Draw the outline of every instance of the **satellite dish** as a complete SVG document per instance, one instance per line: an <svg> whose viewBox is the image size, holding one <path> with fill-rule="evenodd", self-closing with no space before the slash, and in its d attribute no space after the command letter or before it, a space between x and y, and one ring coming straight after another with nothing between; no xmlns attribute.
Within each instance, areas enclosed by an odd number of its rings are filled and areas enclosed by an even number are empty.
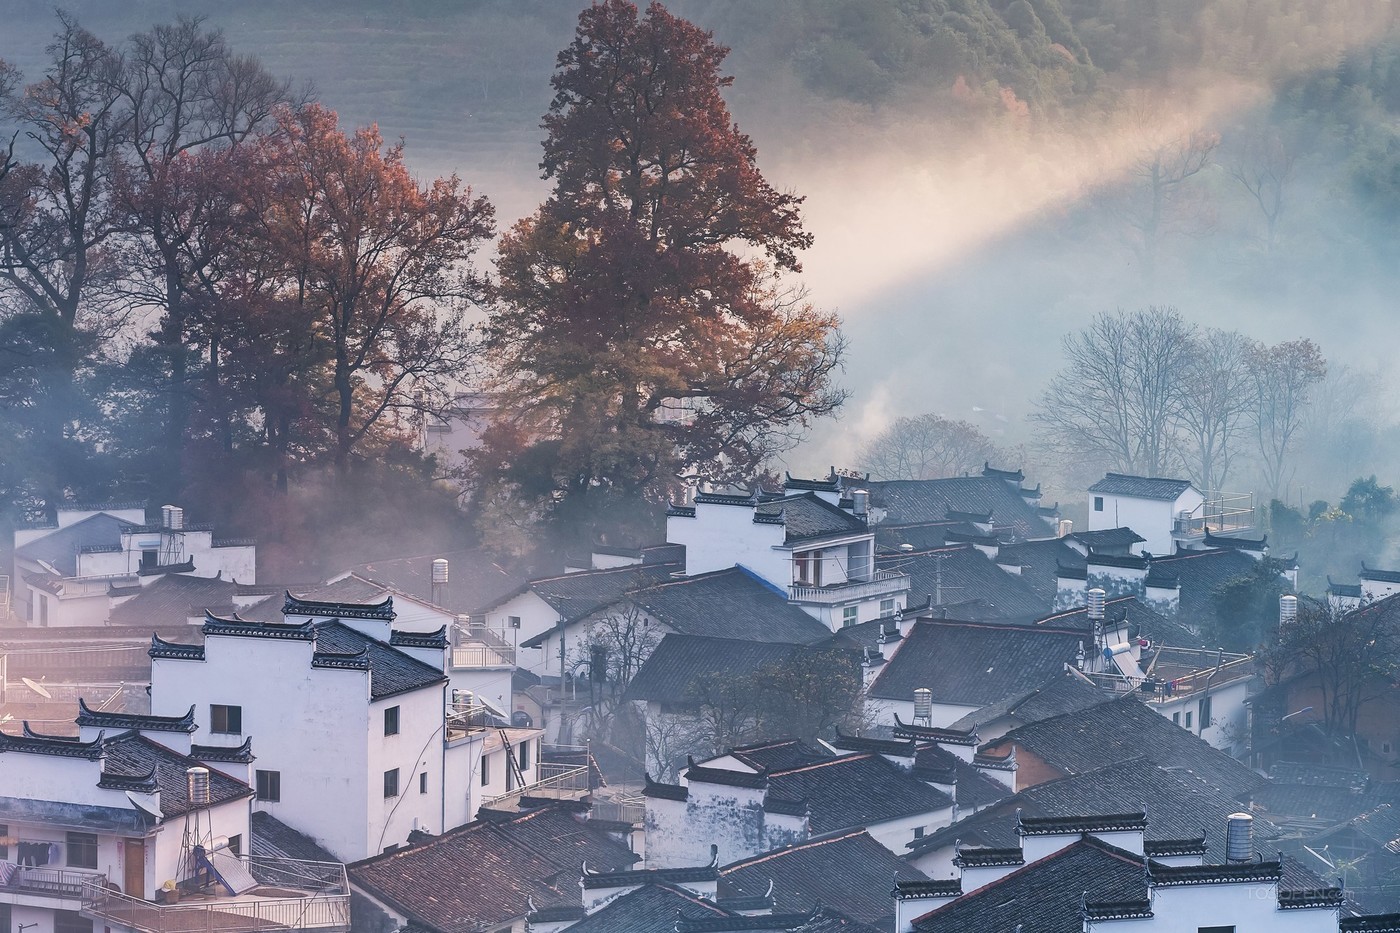
<svg viewBox="0 0 1400 933"><path fill-rule="evenodd" d="M137 795L130 791L126 791L126 795L128 799L135 808L141 812L157 820L161 819L163 815L158 807L149 802L143 802Z"/></svg>
<svg viewBox="0 0 1400 933"><path fill-rule="evenodd" d="M46 699L52 699L51 693L40 683L26 677L22 677L21 680L28 688L40 696Z"/></svg>

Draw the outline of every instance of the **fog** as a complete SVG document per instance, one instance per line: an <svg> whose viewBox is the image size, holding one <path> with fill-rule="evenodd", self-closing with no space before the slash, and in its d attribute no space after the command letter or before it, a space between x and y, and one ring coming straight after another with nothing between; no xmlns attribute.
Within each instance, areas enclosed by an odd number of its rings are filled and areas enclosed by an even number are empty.
<svg viewBox="0 0 1400 933"><path fill-rule="evenodd" d="M1034 441L1026 417L1047 379L1060 367L1059 340L1101 311L1173 304L1193 323L1236 329L1265 342L1311 336L1335 366L1368 373L1387 363L1396 335L1393 265L1360 254L1366 241L1391 235L1337 191L1348 184L1320 147L1291 177L1278 249L1269 254L1253 245L1258 219L1226 169L1244 124L1268 120L1279 83L1329 67L1382 39L1391 22L1382 7L1303 3L1298 34L1258 38L1259 63L1193 64L1146 82L1115 76L1091 108L1040 114L1011 99L1002 113L949 110L947 88L910 89L871 105L816 94L746 31L751 20L743 3L698 1L672 4L733 47L731 109L758 146L761 167L776 186L803 194L815 245L802 259L813 302L841 312L850 344L843 380L852 396L841 419L817 425L807 443L789 453L785 466L801 474L854 464L856 450L898 415L933 411L974 422L997 443L1012 447ZM538 117L548 104L552 53L569 40L577 4L533 4L518 16L490 4L457 17L461 41L437 44L431 4L308 5L284 24L271 4L148 3L115 6L88 0L69 5L96 33L115 38L180 12L202 13L241 51L260 56L273 71L315 84L320 98L348 123L379 122L387 138L404 137L409 163L424 176L455 172L494 201L502 228L529 212L548 190L538 175ZM1208 228L1164 239L1158 268L1147 276L1097 193L1127 183L1142 152L1195 131L1221 135L1212 163L1194 183L1211 201ZM34 73L52 18L41 3L0 3L12 28L0 37L0 56ZM1306 466L1297 481L1335 500L1347 479L1308 475ZM383 52L374 57L335 55L339 35ZM1368 382L1382 428L1394 417L1378 403L1395 386ZM1054 499L1078 496L1046 474ZM1385 462L1357 463L1358 473L1385 472Z"/></svg>

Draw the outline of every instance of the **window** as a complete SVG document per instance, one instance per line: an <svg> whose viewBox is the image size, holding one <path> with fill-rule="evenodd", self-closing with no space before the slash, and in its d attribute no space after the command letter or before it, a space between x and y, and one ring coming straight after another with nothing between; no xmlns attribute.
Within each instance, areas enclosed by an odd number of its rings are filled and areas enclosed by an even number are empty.
<svg viewBox="0 0 1400 933"><path fill-rule="evenodd" d="M489 763L490 759L488 755L483 755L481 759L481 766L480 770L481 776L481 786L487 786L490 782L490 772Z"/></svg>
<svg viewBox="0 0 1400 933"><path fill-rule="evenodd" d="M241 706L210 704L210 733L242 735Z"/></svg>
<svg viewBox="0 0 1400 933"><path fill-rule="evenodd" d="M1185 712L1184 727L1188 730L1192 728L1192 722L1193 714L1190 710Z"/></svg>
<svg viewBox="0 0 1400 933"><path fill-rule="evenodd" d="M387 798L399 796L399 769L395 768L388 771L384 772L384 796Z"/></svg>
<svg viewBox="0 0 1400 933"><path fill-rule="evenodd" d="M398 734L400 730L400 706L394 706L384 710L384 735L389 736Z"/></svg>
<svg viewBox="0 0 1400 933"><path fill-rule="evenodd" d="M428 794L428 776L426 772L419 773L419 790L420 794Z"/></svg>
<svg viewBox="0 0 1400 933"><path fill-rule="evenodd" d="M256 774L256 799L264 801L275 802L280 801L280 771L258 770Z"/></svg>
<svg viewBox="0 0 1400 933"><path fill-rule="evenodd" d="M152 570L157 567L158 555L157 550L151 549L143 549L141 552L140 565L140 569L145 570Z"/></svg>
<svg viewBox="0 0 1400 933"><path fill-rule="evenodd" d="M1100 512L1104 511L1104 500L1102 496L1095 496L1093 500L1093 511Z"/></svg>
<svg viewBox="0 0 1400 933"><path fill-rule="evenodd" d="M93 933L93 922L75 911L54 910L54 933Z"/></svg>
<svg viewBox="0 0 1400 933"><path fill-rule="evenodd" d="M4 860L8 858L9 853L8 848L4 841L9 834L9 827L5 824L0 824L0 860ZM4 933L7 928L0 924L0 933Z"/></svg>
<svg viewBox="0 0 1400 933"><path fill-rule="evenodd" d="M913 838L917 840L923 838L926 830L922 827L918 827L913 830Z"/></svg>
<svg viewBox="0 0 1400 933"><path fill-rule="evenodd" d="M1176 725L1180 725L1181 716L1180 712L1174 712L1172 715L1172 722Z"/></svg>
<svg viewBox="0 0 1400 933"><path fill-rule="evenodd" d="M1212 723L1211 698L1208 696L1199 701L1198 708L1198 720L1200 728L1204 729L1209 727Z"/></svg>
<svg viewBox="0 0 1400 933"><path fill-rule="evenodd" d="M227 850L234 855L241 855L242 849L241 834L237 834L229 837L228 838Z"/></svg>
<svg viewBox="0 0 1400 933"><path fill-rule="evenodd" d="M508 616L508 624L510 628L517 629L521 628L521 617L517 616Z"/></svg>
<svg viewBox="0 0 1400 933"><path fill-rule="evenodd" d="M1198 927L1198 933L1235 933L1237 927L1231 924L1227 926L1220 926Z"/></svg>
<svg viewBox="0 0 1400 933"><path fill-rule="evenodd" d="M881 618L889 618L893 617L896 611L896 600L892 598L887 599L882 599L880 606L880 614Z"/></svg>
<svg viewBox="0 0 1400 933"><path fill-rule="evenodd" d="M518 754L518 761L519 767L522 772L529 769L530 765L530 759L529 742L525 741L520 744Z"/></svg>
<svg viewBox="0 0 1400 933"><path fill-rule="evenodd" d="M70 832L66 834L67 866L75 868L96 869L98 865L98 840L96 835L84 833Z"/></svg>
<svg viewBox="0 0 1400 933"><path fill-rule="evenodd" d="M41 594L36 594L39 607L39 625L42 627L48 627L48 604L47 597Z"/></svg>
<svg viewBox="0 0 1400 933"><path fill-rule="evenodd" d="M842 613L842 628L858 624L858 606L848 606L843 608Z"/></svg>

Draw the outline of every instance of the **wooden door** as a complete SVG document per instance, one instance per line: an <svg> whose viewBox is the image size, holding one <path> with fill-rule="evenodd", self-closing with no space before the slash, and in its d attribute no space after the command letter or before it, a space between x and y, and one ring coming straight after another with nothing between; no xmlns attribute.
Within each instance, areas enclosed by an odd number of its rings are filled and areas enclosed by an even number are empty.
<svg viewBox="0 0 1400 933"><path fill-rule="evenodd" d="M124 844L123 858L124 866L124 881L123 892L131 896L141 898L145 898L145 842L141 839L125 839Z"/></svg>

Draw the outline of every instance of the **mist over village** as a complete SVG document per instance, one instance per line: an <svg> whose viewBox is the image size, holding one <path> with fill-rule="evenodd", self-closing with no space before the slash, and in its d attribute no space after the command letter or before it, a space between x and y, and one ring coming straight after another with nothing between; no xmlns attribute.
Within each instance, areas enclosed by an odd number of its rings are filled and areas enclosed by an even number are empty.
<svg viewBox="0 0 1400 933"><path fill-rule="evenodd" d="M1400 13L1383 0L444 0L0 1L0 933L1400 933L1400 380Z"/></svg>

